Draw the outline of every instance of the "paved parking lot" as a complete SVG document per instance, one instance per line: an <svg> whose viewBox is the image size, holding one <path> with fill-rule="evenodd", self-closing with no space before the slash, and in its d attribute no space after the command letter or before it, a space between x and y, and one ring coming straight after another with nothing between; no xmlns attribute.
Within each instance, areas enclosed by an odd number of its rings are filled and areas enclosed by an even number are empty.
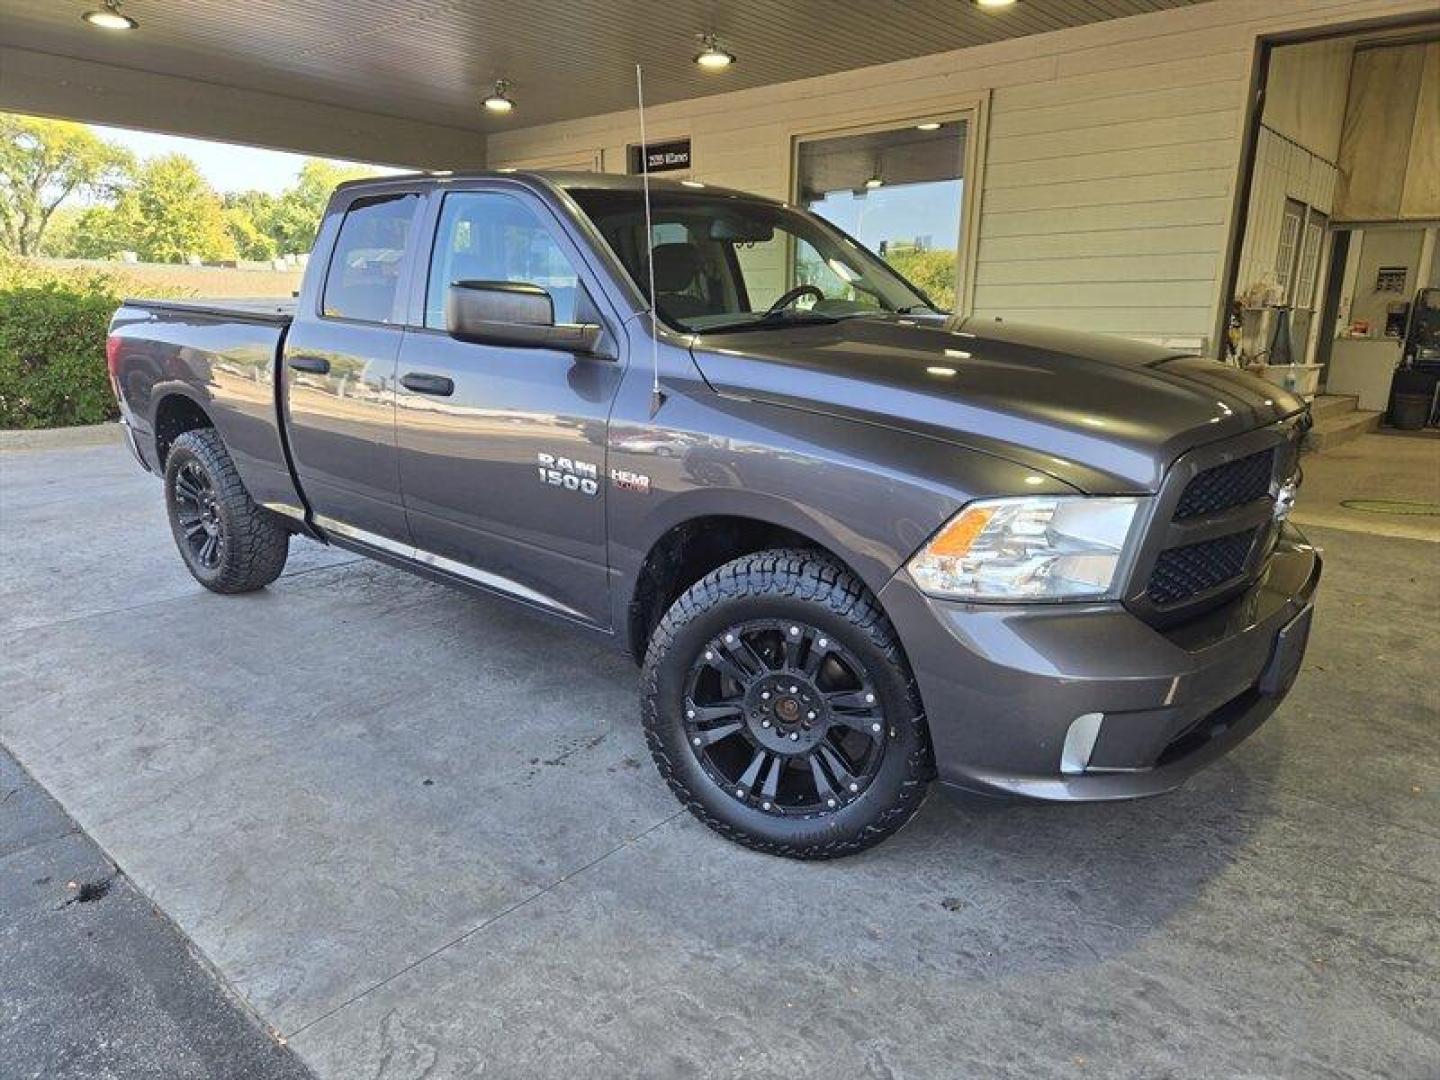
<svg viewBox="0 0 1440 1080"><path fill-rule="evenodd" d="M1175 795L1142 803L1077 807L974 805L933 797L911 827L870 854L832 864L796 865L729 846L682 813L652 769L638 725L634 669L599 646L500 602L459 594L353 556L297 541L287 575L260 595L221 599L194 585L172 549L156 482L112 445L0 453L0 739L237 992L322 1077L876 1076L1434 1077L1440 1070L1440 708L1434 675L1440 591L1435 543L1321 528L1311 534L1330 554L1311 656L1295 694L1255 739Z"/></svg>

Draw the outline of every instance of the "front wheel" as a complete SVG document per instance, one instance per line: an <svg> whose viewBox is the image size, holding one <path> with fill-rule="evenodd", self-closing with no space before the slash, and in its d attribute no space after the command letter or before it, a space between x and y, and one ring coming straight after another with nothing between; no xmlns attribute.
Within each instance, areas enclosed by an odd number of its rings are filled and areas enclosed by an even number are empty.
<svg viewBox="0 0 1440 1080"><path fill-rule="evenodd" d="M911 819L923 800L933 768L927 727L915 686L894 631L870 592L844 568L819 552L789 548L745 556L715 570L685 592L662 619L651 640L644 663L644 723L654 760L678 798L703 822L727 838L757 850L797 858L831 858L855 853L883 840Z"/></svg>
<svg viewBox="0 0 1440 1080"><path fill-rule="evenodd" d="M219 593L239 593L257 590L273 582L282 573L288 554L289 534L274 515L252 502L218 433L209 427L186 432L174 441L167 456L164 481L168 516L175 541L190 573L206 588Z"/></svg>

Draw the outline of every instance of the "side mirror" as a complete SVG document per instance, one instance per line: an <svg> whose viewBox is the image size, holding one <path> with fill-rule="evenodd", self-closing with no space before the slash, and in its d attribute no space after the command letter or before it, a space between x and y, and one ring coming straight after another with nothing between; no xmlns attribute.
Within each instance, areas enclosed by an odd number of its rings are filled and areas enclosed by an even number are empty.
<svg viewBox="0 0 1440 1080"><path fill-rule="evenodd" d="M604 343L604 328L597 324L558 324L554 322L552 297L542 288L529 283L466 280L453 283L447 290L445 308L446 328L451 337L473 343L528 348L543 348L604 357L611 355Z"/></svg>

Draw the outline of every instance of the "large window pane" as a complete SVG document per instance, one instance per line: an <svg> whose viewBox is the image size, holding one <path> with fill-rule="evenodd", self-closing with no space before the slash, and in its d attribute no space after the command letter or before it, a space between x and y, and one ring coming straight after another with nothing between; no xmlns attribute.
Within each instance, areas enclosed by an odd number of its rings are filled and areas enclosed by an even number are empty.
<svg viewBox="0 0 1440 1080"><path fill-rule="evenodd" d="M325 316L377 322L390 322L394 308L399 275L412 219L419 200L416 193L356 200L345 214L328 269L321 308Z"/></svg>
<svg viewBox="0 0 1440 1080"><path fill-rule="evenodd" d="M966 121L958 120L931 126L910 125L886 131L801 141L798 154L799 198L803 203L861 241L925 291L942 307L954 309L964 189Z"/></svg>
<svg viewBox="0 0 1440 1080"><path fill-rule="evenodd" d="M469 280L526 283L539 286L551 295L556 323L574 322L578 279L572 263L541 220L516 197L493 192L456 192L445 195L428 278L425 325L443 329L446 290L454 282Z"/></svg>

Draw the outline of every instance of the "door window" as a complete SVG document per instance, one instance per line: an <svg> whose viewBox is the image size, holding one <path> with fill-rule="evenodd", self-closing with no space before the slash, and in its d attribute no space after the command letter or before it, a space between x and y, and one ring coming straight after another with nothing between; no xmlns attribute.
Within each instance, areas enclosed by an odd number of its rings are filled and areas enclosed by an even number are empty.
<svg viewBox="0 0 1440 1080"><path fill-rule="evenodd" d="M797 153L799 201L859 240L946 309L955 308L964 191L967 124L964 120L912 124L890 130L800 141Z"/></svg>
<svg viewBox="0 0 1440 1080"><path fill-rule="evenodd" d="M322 312L324 316L382 323L391 322L410 226L420 198L416 193L357 199L345 214L328 267L322 302Z"/></svg>
<svg viewBox="0 0 1440 1080"><path fill-rule="evenodd" d="M448 286L460 281L485 281L525 283L541 287L551 296L556 323L574 323L579 281L574 266L540 218L518 198L497 192L453 192L445 195L433 250L427 288L425 326L443 329L445 325L445 299Z"/></svg>

